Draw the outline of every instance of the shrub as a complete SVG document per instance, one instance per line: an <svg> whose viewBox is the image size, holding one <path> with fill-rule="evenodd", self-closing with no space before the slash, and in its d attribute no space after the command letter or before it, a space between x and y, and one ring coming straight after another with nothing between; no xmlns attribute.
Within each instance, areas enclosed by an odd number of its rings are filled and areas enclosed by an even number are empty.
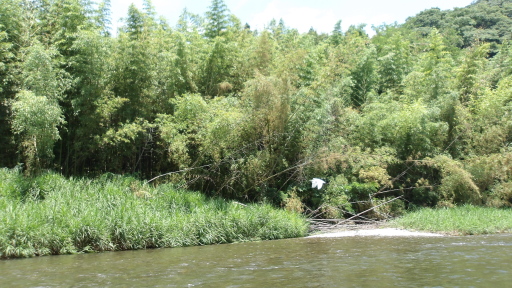
<svg viewBox="0 0 512 288"><path fill-rule="evenodd" d="M400 216L404 214L405 210L405 203L403 200L399 199L391 200L394 198L387 197L386 198L380 199L375 199L374 204L375 206L379 206L374 210L376 215L377 213L377 218L382 219L386 219ZM391 201L387 203L386 203L387 201Z"/></svg>
<svg viewBox="0 0 512 288"><path fill-rule="evenodd" d="M353 208L349 201L348 191L347 187L346 180L342 175L338 175L330 181L322 195L321 202L322 200L321 210L326 218L342 218L346 212L353 212Z"/></svg>
<svg viewBox="0 0 512 288"><path fill-rule="evenodd" d="M304 212L304 205L301 200L297 195L295 191L291 191L288 195L284 200L284 208L288 211L293 212L300 213Z"/></svg>
<svg viewBox="0 0 512 288"><path fill-rule="evenodd" d="M512 155L511 151L506 153L498 153L487 155L473 157L464 162L467 170L472 176L476 185L479 187L480 191L484 192L493 186L496 181L502 182L510 180L512 177Z"/></svg>
<svg viewBox="0 0 512 288"><path fill-rule="evenodd" d="M491 188L490 193L486 194L484 198L486 206L491 207L499 208L508 207L512 207L512 182L506 182L502 183L498 183Z"/></svg>
<svg viewBox="0 0 512 288"><path fill-rule="evenodd" d="M441 184L439 188L441 199L441 203L466 204L477 204L481 203L482 197L480 193L480 190L473 180L472 176L468 171L464 170L462 163L447 156L441 155L433 158L434 166L440 169L442 177Z"/></svg>

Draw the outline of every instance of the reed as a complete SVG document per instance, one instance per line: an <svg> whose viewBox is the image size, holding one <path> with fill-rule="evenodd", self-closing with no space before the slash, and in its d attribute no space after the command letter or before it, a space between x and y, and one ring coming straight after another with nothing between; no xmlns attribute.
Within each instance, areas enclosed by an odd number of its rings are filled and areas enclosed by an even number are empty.
<svg viewBox="0 0 512 288"><path fill-rule="evenodd" d="M307 231L307 224L304 218L297 214L275 208L266 204L256 204L242 205L236 202L215 198L209 198L200 193L177 189L171 185L146 186L134 178L108 174L95 179L67 179L57 174L49 172L34 178L25 178L15 169L0 169L0 258L10 258L90 252L216 244L260 240L278 239L304 236Z"/></svg>
<svg viewBox="0 0 512 288"><path fill-rule="evenodd" d="M512 209L506 209L483 207L468 205L450 208L439 208L437 209L425 208L405 214L403 217L395 219L391 224L397 227L408 229L424 231L437 232L452 235L468 235L487 234L512 232Z"/></svg>

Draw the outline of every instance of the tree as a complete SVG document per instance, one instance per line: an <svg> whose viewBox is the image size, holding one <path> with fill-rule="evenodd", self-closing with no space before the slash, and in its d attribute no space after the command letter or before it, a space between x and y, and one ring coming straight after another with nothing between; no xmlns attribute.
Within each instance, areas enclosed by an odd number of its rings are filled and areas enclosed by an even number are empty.
<svg viewBox="0 0 512 288"><path fill-rule="evenodd" d="M111 26L111 13L110 9L111 5L111 0L102 0L99 4L96 13L95 17L95 21L97 26L101 30L101 34L105 36L111 36L110 32Z"/></svg>
<svg viewBox="0 0 512 288"><path fill-rule="evenodd" d="M35 42L32 46L26 49L26 56L22 65L22 85L23 89L32 91L35 95L45 97L57 103L59 101L63 99L64 93L69 87L71 83L69 77L69 75L55 64L53 59L59 57L59 54L57 50L51 47L49 49L45 49L42 44Z"/></svg>
<svg viewBox="0 0 512 288"><path fill-rule="evenodd" d="M180 17L176 27L177 31L171 34L172 40L176 46L173 74L169 89L176 95L183 95L187 93L195 93L199 92L201 84L201 70L208 53L208 49L207 40L201 34L203 23L203 18L197 15L184 10Z"/></svg>
<svg viewBox="0 0 512 288"><path fill-rule="evenodd" d="M129 5L128 12L128 16L126 20L126 25L124 29L124 32L128 33L131 37L135 39L141 35L144 28L144 17L145 19L143 12L136 8L134 4L133 3Z"/></svg>
<svg viewBox="0 0 512 288"><path fill-rule="evenodd" d="M443 41L443 36L434 28L428 38L426 52L421 54L416 66L414 67L412 72L408 74L405 80L405 94L414 98L424 98L430 101L438 99L447 94L452 85L452 79L451 70L454 63L450 53L449 54Z"/></svg>
<svg viewBox="0 0 512 288"><path fill-rule="evenodd" d="M21 68L22 84L22 91L18 93L10 105L13 116L11 126L13 132L21 137L19 148L25 160L26 168L28 173L36 172L41 168L50 167L55 142L60 139L58 127L65 123L63 113L59 103L63 98L64 92L69 86L70 82L65 73L54 64L53 59L59 55L55 49L46 49L37 41L31 46L25 50L26 55Z"/></svg>
<svg viewBox="0 0 512 288"><path fill-rule="evenodd" d="M185 8L180 16L176 26L176 29L180 32L184 34L188 33L197 32L202 29L204 19L200 16L196 14L191 13L186 9Z"/></svg>
<svg viewBox="0 0 512 288"><path fill-rule="evenodd" d="M205 65L203 69L202 86L202 90L204 95L215 96L219 92L218 88L220 83L227 82L229 79L230 71L231 67L229 59L228 44L224 39L219 37L212 43L213 47L206 61Z"/></svg>
<svg viewBox="0 0 512 288"><path fill-rule="evenodd" d="M353 82L353 86L352 93L350 97L353 106L356 107L362 106L366 101L369 93L373 91L377 82L376 65L376 48L372 45L367 48L361 51L362 53L359 57L355 67L352 68L350 75Z"/></svg>
<svg viewBox="0 0 512 288"><path fill-rule="evenodd" d="M342 33L341 25L342 21L340 19L335 25L330 37L330 41L331 45L336 46L340 44L342 40L343 36L343 31Z"/></svg>
<svg viewBox="0 0 512 288"><path fill-rule="evenodd" d="M263 31L257 38L252 57L253 66L257 71L263 75L268 76L271 64L272 64L275 51L275 43L271 37L271 34L267 31Z"/></svg>
<svg viewBox="0 0 512 288"><path fill-rule="evenodd" d="M226 5L223 0L212 0L212 3L209 9L206 13L206 19L205 36L212 39L219 36L228 29L230 23L229 18L229 11Z"/></svg>
<svg viewBox="0 0 512 288"><path fill-rule="evenodd" d="M223 36L217 37L211 41L207 51L206 59L203 59L201 75L201 88L200 90L203 95L214 96L218 96L232 92L237 92L242 89L244 80L247 74L246 67L250 65L248 59L250 56L245 47L248 45L243 41L249 36L242 31L238 31L242 33L231 33L231 31Z"/></svg>
<svg viewBox="0 0 512 288"><path fill-rule="evenodd" d="M58 127L64 123L64 119L60 108L55 102L43 96L36 96L33 92L24 90L18 93L11 105L13 115L12 120L12 129L15 134L20 135L21 140L20 144L20 148L24 157L25 167L27 174L37 173L42 168L49 168L53 156L53 150L55 142L60 139Z"/></svg>
<svg viewBox="0 0 512 288"><path fill-rule="evenodd" d="M339 56L344 57L336 61L341 61L349 72L348 76L351 83L351 89L348 101L354 107L360 107L365 103L368 95L374 89L377 82L376 67L376 58L377 58L375 46L371 44L366 33L364 31L364 25L356 26L351 26L348 30L343 40L343 43L336 48L341 52Z"/></svg>
<svg viewBox="0 0 512 288"><path fill-rule="evenodd" d="M53 1L37 0L34 2L38 3L37 16L39 20L38 22L41 35L40 41L45 44L54 45L65 59L70 56L70 49L75 39L74 34L80 30L88 30L94 27L95 23L91 20L94 13L94 9L90 0L75 0Z"/></svg>
<svg viewBox="0 0 512 288"><path fill-rule="evenodd" d="M414 29L420 32L426 37L429 33L430 29L435 28L441 32L444 36L454 43L458 42L460 48L470 47L474 41L478 41L491 43L491 55L496 54L498 47L497 45L511 38L511 33L509 28L512 23L511 13L512 5L509 1L498 1L476 1L464 8L456 8L453 10L441 10L437 8L426 10L413 17L408 18L404 26L409 29Z"/></svg>
<svg viewBox="0 0 512 288"><path fill-rule="evenodd" d="M194 78L193 72L194 70L192 66L193 65L190 53L190 44L186 40L183 34L178 32L174 34L177 38L176 42L177 44L176 57L174 61L174 67L176 68L174 78L173 85L172 89L175 95L183 95L187 93L194 93L198 90L196 82Z"/></svg>
<svg viewBox="0 0 512 288"><path fill-rule="evenodd" d="M112 77L112 53L114 53L114 42L112 38L106 37L101 28L97 30L83 31L78 32L76 39L71 48L75 55L70 60L70 67L73 72L74 80L74 87L80 88L74 91L72 97L68 98L69 103L66 118L66 124L67 128L62 135L63 146L58 158L63 172L67 174L78 174L84 171L94 171L98 163L98 157L103 153L98 149L95 137L102 134L107 127L102 126L104 119L99 106L112 96L112 86L110 82Z"/></svg>
<svg viewBox="0 0 512 288"><path fill-rule="evenodd" d="M379 76L377 82L378 91L382 93L387 91L391 91L402 95L403 90L403 81L412 68L411 42L405 37L402 31L394 27L385 27L384 30L378 31L376 36L372 37L372 42L376 46L378 59L377 60L377 73Z"/></svg>
<svg viewBox="0 0 512 288"><path fill-rule="evenodd" d="M5 0L0 0L0 95L0 166L14 166L17 160L11 155L16 155L16 147L13 143L12 139L13 135L10 128L8 106L8 101L12 100L18 91L18 84L17 69L19 60L18 53L22 42L22 28L30 21L23 21L23 19L29 13L22 8L21 1Z"/></svg>
<svg viewBox="0 0 512 288"><path fill-rule="evenodd" d="M481 79L481 75L485 75L484 70L487 60L486 58L489 52L490 44L483 44L467 49L459 69L457 69L456 82L456 86L458 89L460 94L459 99L461 103L465 103L475 99L482 93L485 86L485 80Z"/></svg>

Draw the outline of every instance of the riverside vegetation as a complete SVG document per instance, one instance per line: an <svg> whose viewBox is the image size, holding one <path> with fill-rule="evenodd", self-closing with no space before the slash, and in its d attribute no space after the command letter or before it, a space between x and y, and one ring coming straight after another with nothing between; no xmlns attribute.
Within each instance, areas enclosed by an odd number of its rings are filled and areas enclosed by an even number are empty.
<svg viewBox="0 0 512 288"><path fill-rule="evenodd" d="M111 173L149 180L159 175L154 188L140 184L152 197L129 197L130 208L144 210L167 196L160 187L181 187L200 192L208 203L220 203L218 197L246 203L264 203L318 218L347 218L356 215L373 219L387 219L421 207L454 207L467 204L502 209L512 206L512 42L512 0L477 0L467 7L451 10L429 9L407 19L406 23L373 27L375 36L369 37L363 24L342 30L342 21L334 23L332 33L302 32L274 19L260 32L241 22L221 0L213 0L205 16L185 11L174 26L159 18L150 0L144 0L143 10L132 5L114 37L111 33L109 1L69 0L0 0L0 165L26 176L18 192L0 192L4 216L23 220L22 211L40 205L51 221L50 204L73 191L111 185L101 180ZM62 177L47 171L55 171L79 187L33 195L40 177ZM1 239L29 239L27 232L42 231L49 238L71 245L70 238L57 238L45 228L27 223L28 230L12 230ZM111 225L93 231L79 226L73 233L81 229L118 249L132 246L109 241ZM313 176L328 181L322 190L310 189ZM92 198L112 197L100 187ZM252 206L245 210L271 209L266 206ZM87 244L70 250L97 247Z"/></svg>
<svg viewBox="0 0 512 288"><path fill-rule="evenodd" d="M433 232L438 232L450 235L471 235L501 233L508 233L512 232L512 209L500 209L485 207L480 207L467 205L451 208L437 208L439 209L424 208L417 211L410 212L403 216L392 221L392 226L408 229Z"/></svg>
<svg viewBox="0 0 512 288"><path fill-rule="evenodd" d="M215 244L260 240L278 239L304 236L307 231L307 223L304 217L298 214L275 208L267 204L242 204L217 198L207 198L201 193L182 190L165 183L156 187L146 185L131 177L106 174L94 180L84 179L67 179L55 173L45 173L35 178L27 179L17 170L0 169L0 258L9 258L100 251L111 251L152 248Z"/></svg>

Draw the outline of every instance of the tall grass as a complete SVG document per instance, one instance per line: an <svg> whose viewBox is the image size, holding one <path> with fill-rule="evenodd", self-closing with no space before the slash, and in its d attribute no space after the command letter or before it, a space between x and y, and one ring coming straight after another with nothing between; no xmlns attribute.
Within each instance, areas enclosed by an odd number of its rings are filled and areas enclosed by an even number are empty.
<svg viewBox="0 0 512 288"><path fill-rule="evenodd" d="M257 240L265 240L305 236L308 226L302 216L262 204L242 205L236 202L208 198L199 193L176 189L169 185L162 185L155 187L145 186L133 178L114 175L104 175L97 179L67 179L55 173L47 173L35 178L25 178L16 170L0 169L0 258L28 257L42 255L152 248L215 244Z"/></svg>
<svg viewBox="0 0 512 288"><path fill-rule="evenodd" d="M436 209L426 208L416 211L408 213L402 217L394 220L392 224L401 228L444 233L456 235L469 235L499 233L512 232L512 209L504 209L484 207L480 207L469 205L450 208L442 208Z"/></svg>

